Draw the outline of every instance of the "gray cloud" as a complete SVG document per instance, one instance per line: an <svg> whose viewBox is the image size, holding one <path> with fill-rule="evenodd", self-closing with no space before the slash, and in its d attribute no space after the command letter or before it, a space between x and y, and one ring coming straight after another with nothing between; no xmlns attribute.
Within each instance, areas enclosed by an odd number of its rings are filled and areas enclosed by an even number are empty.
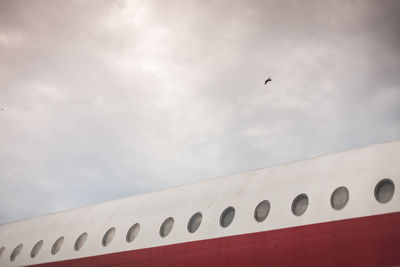
<svg viewBox="0 0 400 267"><path fill-rule="evenodd" d="M0 113L0 213L0 222L5 222L209 178L389 140L400 138L399 38L400 28L398 1L348 1L339 5L336 1L286 1L156 1L146 2L100 1L94 2L70 1L0 1L0 104L5 110ZM263 81L269 73L273 82L265 87Z"/></svg>

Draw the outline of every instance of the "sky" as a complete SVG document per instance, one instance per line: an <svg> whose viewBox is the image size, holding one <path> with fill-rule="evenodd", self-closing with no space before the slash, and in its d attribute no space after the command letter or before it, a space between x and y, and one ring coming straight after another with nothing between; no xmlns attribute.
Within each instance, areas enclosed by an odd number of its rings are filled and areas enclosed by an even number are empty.
<svg viewBox="0 0 400 267"><path fill-rule="evenodd" d="M297 0L223 0L189 1L185 0L115 1L26 1L2 0L0 7L0 224L198 181L387 141L400 139L400 0L375 1ZM265 86L264 81L269 77L273 80Z"/></svg>

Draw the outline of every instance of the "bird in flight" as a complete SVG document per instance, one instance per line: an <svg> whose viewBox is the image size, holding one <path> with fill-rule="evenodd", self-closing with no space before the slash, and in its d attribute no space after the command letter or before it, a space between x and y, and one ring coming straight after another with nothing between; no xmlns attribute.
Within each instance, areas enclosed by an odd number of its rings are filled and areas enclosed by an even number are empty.
<svg viewBox="0 0 400 267"><path fill-rule="evenodd" d="M269 82L273 80L269 77L265 82L265 85Z"/></svg>

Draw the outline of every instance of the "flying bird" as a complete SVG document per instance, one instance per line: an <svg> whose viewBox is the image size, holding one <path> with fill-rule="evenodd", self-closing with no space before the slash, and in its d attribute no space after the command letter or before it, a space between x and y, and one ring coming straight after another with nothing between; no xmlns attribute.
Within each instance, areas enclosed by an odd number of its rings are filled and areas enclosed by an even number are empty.
<svg viewBox="0 0 400 267"><path fill-rule="evenodd" d="M265 82L265 85L269 82L273 80L269 77Z"/></svg>

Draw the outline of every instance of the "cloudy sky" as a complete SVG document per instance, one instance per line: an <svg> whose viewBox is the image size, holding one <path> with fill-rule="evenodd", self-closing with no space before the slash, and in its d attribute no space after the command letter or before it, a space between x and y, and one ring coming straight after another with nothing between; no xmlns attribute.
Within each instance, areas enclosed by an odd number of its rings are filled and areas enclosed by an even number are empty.
<svg viewBox="0 0 400 267"><path fill-rule="evenodd" d="M57 211L91 204L253 169L400 138L400 1L273 0L269 1L244 0L196 1L179 0L129 1L24 1L2 0L0 7L0 223L8 222ZM273 81L264 87L264 81L270 75Z"/></svg>

